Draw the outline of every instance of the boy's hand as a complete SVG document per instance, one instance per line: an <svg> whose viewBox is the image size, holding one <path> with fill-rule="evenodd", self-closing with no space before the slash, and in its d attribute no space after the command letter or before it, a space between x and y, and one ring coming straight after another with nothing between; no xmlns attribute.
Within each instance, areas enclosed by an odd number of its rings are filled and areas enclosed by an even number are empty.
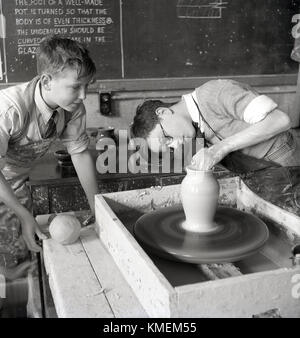
<svg viewBox="0 0 300 338"><path fill-rule="evenodd" d="M35 234L41 239L45 239L48 237L42 233L39 228L39 225L31 214L29 214L29 215L22 219L21 222L22 231L22 235L27 246L30 251L39 252L41 251L41 247L36 243L35 238Z"/></svg>
<svg viewBox="0 0 300 338"><path fill-rule="evenodd" d="M217 146L212 146L208 148L203 148L198 151L193 157L191 163L191 165L195 166L197 169L202 170L210 170L226 156L226 153L220 148L216 145Z"/></svg>
<svg viewBox="0 0 300 338"><path fill-rule="evenodd" d="M32 261L26 260L28 261L23 262L12 268L8 268L2 267L0 265L0 274L4 275L8 280L14 280L19 278L26 277L30 271L32 273L36 268L36 261Z"/></svg>

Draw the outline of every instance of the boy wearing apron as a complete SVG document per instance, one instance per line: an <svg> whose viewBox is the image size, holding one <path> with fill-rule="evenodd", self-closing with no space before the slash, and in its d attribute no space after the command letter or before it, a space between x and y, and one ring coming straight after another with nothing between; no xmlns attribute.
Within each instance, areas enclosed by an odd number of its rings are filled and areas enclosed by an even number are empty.
<svg viewBox="0 0 300 338"><path fill-rule="evenodd" d="M90 57L88 52L82 45L75 41L57 36L49 36L42 40L37 55L37 68L38 76L29 82L11 87L0 91L0 236L0 273L10 279L18 278L26 274L30 266L28 259L28 250L38 252L42 249L35 241L35 233L41 238L46 238L41 233L31 211L30 193L25 183L28 178L28 173L38 159L42 157L58 137L66 147L71 156L80 181L87 196L92 212L94 212L94 195L98 193L95 166L88 150L89 139L86 133L86 112L82 101L86 98L87 87L92 81L96 71L94 63Z"/></svg>

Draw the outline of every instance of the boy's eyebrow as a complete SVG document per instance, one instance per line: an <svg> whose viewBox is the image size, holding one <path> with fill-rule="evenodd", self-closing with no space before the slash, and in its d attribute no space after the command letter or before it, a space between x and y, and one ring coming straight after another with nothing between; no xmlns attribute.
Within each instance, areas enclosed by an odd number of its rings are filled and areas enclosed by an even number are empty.
<svg viewBox="0 0 300 338"><path fill-rule="evenodd" d="M73 85L77 86L75 85L81 85L81 82L74 82L67 84L70 86L75 86Z"/></svg>
<svg viewBox="0 0 300 338"><path fill-rule="evenodd" d="M78 79L72 83L74 84L72 85L76 84L74 85L78 84L82 84L82 81L79 79L81 78ZM96 80L97 79L93 78L91 80L86 83L88 84L92 84L96 82Z"/></svg>

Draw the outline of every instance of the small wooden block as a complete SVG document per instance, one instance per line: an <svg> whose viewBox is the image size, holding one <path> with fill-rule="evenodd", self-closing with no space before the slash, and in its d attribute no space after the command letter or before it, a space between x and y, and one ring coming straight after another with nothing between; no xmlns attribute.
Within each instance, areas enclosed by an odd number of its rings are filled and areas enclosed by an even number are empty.
<svg viewBox="0 0 300 338"><path fill-rule="evenodd" d="M238 276L242 275L242 274L238 268L236 267L231 263L224 263L220 264L204 264L198 265L198 267L204 274L206 276L211 280L215 280L220 279L236 276Z"/></svg>

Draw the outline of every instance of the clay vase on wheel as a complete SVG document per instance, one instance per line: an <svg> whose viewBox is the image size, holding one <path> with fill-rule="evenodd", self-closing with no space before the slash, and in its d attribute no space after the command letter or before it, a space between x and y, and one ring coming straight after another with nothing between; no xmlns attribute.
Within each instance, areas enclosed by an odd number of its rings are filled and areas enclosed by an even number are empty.
<svg viewBox="0 0 300 338"><path fill-rule="evenodd" d="M181 226L187 231L198 232L208 232L216 230L218 226L213 222L217 207L219 194L219 184L217 180L214 176L212 170L199 170L190 165L186 167L187 174L181 184L181 199L186 219Z"/></svg>

